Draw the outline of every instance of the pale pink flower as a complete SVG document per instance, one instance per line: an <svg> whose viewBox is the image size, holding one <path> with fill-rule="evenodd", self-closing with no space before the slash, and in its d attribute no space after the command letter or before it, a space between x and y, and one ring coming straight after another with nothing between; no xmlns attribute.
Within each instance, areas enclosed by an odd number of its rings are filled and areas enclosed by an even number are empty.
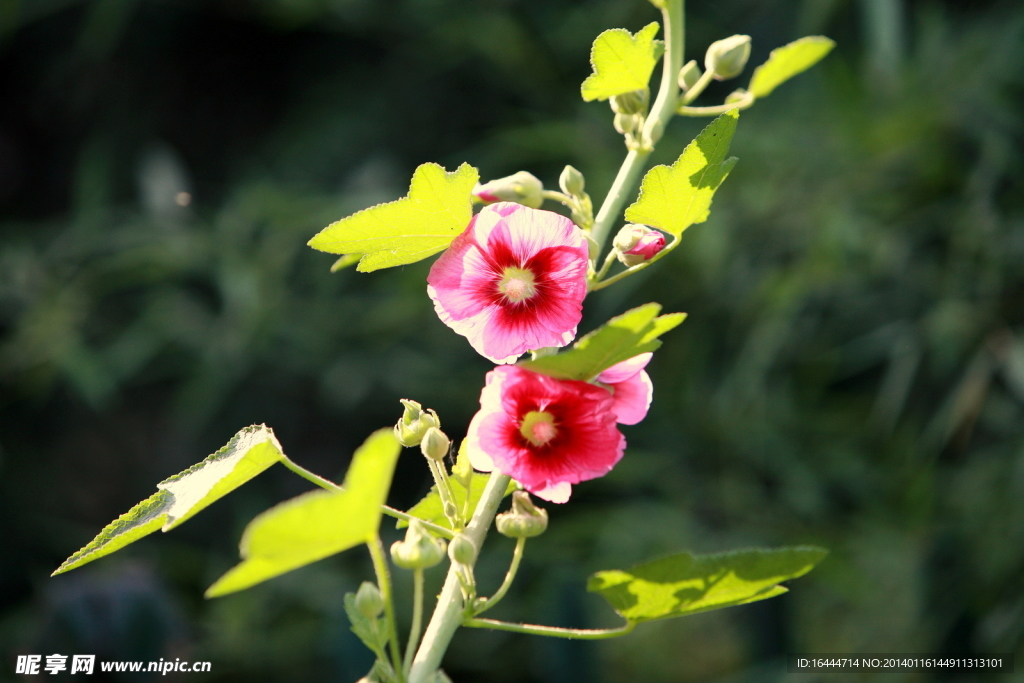
<svg viewBox="0 0 1024 683"><path fill-rule="evenodd" d="M575 336L587 290L588 247L583 232L568 219L558 214L502 201L483 208L433 265L428 277L428 293L441 320L458 333L464 335L476 351L496 363L511 363L528 350L568 344Z"/></svg>
<svg viewBox="0 0 1024 683"><path fill-rule="evenodd" d="M603 476L622 458L626 440L617 427L613 395L608 389L586 382L556 379L515 366L502 366L488 373L486 384L481 393L481 408L471 421L467 434L467 448L472 466L481 472L496 470L512 477L528 491L548 501L562 503L570 499L572 484Z"/></svg>
<svg viewBox="0 0 1024 683"><path fill-rule="evenodd" d="M644 353L614 365L599 374L595 381L611 390L613 397L613 411L616 415L616 421L622 424L633 425L643 420L647 413L653 399L653 385L649 376L644 369L653 357L653 353Z"/></svg>

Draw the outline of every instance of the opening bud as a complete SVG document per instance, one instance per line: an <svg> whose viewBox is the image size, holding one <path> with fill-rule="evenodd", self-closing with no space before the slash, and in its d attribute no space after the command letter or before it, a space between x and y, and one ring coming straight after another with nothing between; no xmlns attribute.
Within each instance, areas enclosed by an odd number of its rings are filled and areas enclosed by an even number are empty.
<svg viewBox="0 0 1024 683"><path fill-rule="evenodd" d="M409 570L430 568L436 565L443 559L446 549L445 542L441 539L434 539L417 519L412 519L410 523L404 540L395 542L391 547L392 560L396 566Z"/></svg>
<svg viewBox="0 0 1024 683"><path fill-rule="evenodd" d="M441 430L436 427L430 427L426 431L420 444L421 450L426 458L440 462L447 456L450 448L450 440Z"/></svg>
<svg viewBox="0 0 1024 683"><path fill-rule="evenodd" d="M700 78L702 74L701 70L695 60L689 60L681 69L678 75L678 83L680 88L684 93L694 86Z"/></svg>
<svg viewBox="0 0 1024 683"><path fill-rule="evenodd" d="M559 178L559 186L564 193L571 196L579 196L584 193L585 181L583 175L571 165L566 165Z"/></svg>
<svg viewBox="0 0 1024 683"><path fill-rule="evenodd" d="M450 542L448 548L448 555L452 562L465 565L471 565L476 560L477 550L474 544L468 537L463 534L458 534Z"/></svg>
<svg viewBox="0 0 1024 683"><path fill-rule="evenodd" d="M709 46L705 56L705 69L713 72L716 80L726 80L736 77L742 72L750 55L751 39L749 35L736 35L716 41Z"/></svg>
<svg viewBox="0 0 1024 683"><path fill-rule="evenodd" d="M402 417L396 425L394 429L395 436L403 446L412 447L421 443L428 429L432 427L439 428L441 422L433 409L424 411L419 403L411 400L401 399L401 403L406 407Z"/></svg>
<svg viewBox="0 0 1024 683"><path fill-rule="evenodd" d="M543 185L540 180L530 173L525 171L521 171L509 176L493 180L475 187L472 194L478 199L485 203L492 203L506 201L518 203L538 210L543 205Z"/></svg>
<svg viewBox="0 0 1024 683"><path fill-rule="evenodd" d="M364 616L370 619L377 618L384 610L384 602L380 592L376 584L365 580L360 586L355 597L355 604L359 612Z"/></svg>
<svg viewBox="0 0 1024 683"><path fill-rule="evenodd" d="M629 224L620 229L613 241L613 246L616 252L616 256L620 262L629 267L645 262L664 249L666 243L664 235L660 232L643 225Z"/></svg>
<svg viewBox="0 0 1024 683"><path fill-rule="evenodd" d="M609 101L612 109L616 114L643 114L647 112L649 97L649 89L645 89L633 91L618 95L612 96Z"/></svg>
<svg viewBox="0 0 1024 683"><path fill-rule="evenodd" d="M513 538L528 538L540 535L546 530L548 523L548 515L547 511L534 505L527 491L514 491L511 510L496 516L496 525L500 534Z"/></svg>

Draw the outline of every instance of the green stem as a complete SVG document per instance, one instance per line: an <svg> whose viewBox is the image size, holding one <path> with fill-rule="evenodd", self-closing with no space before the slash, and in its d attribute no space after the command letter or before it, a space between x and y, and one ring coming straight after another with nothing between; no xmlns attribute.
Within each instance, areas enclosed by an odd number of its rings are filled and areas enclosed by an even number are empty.
<svg viewBox="0 0 1024 683"><path fill-rule="evenodd" d="M548 190L542 190L542 198L548 200L552 200L560 203L568 207L572 208L575 200L561 192Z"/></svg>
<svg viewBox="0 0 1024 683"><path fill-rule="evenodd" d="M674 237L672 242L650 260L641 263L628 268L609 278L595 282L590 285L590 291L596 291L602 289L631 275L648 267L671 252L677 246L680 241L678 237Z"/></svg>
<svg viewBox="0 0 1024 683"><path fill-rule="evenodd" d="M460 565L452 563L431 619L427 627L409 673L409 683L426 683L438 668L453 634L462 623L464 608L459 573ZM490 476L471 519L463 533L467 535L477 548L481 549L486 534L510 481L510 477L494 472Z"/></svg>
<svg viewBox="0 0 1024 683"><path fill-rule="evenodd" d="M690 117L717 116L733 109L737 109L744 110L753 105L756 99L753 94L748 92L741 99L734 102L715 106L697 107L680 106L677 110L677 114Z"/></svg>
<svg viewBox="0 0 1024 683"><path fill-rule="evenodd" d="M502 584L492 597L488 599L476 610L475 614L478 615L495 606L506 594L513 582L519 567L523 554L526 538L522 537L518 538L510 565Z"/></svg>
<svg viewBox="0 0 1024 683"><path fill-rule="evenodd" d="M389 645L393 667L401 682L405 680L401 666L402 662L400 652L389 568L384 554L384 550L379 535L375 535L368 543L378 584L385 607L385 616L389 632Z"/></svg>
<svg viewBox="0 0 1024 683"><path fill-rule="evenodd" d="M383 513L397 519L408 522L415 518L425 527L434 533L445 538L450 539L454 537L454 533L449 529L415 517L386 505L382 505L381 508ZM342 487L299 466L286 457L282 462L286 467L300 476L325 489L336 492L344 491Z"/></svg>
<svg viewBox="0 0 1024 683"><path fill-rule="evenodd" d="M464 622L464 626L474 628L483 628L509 631L528 634L573 639L596 640L613 638L630 633L635 627L635 622L628 622L622 627L611 629L574 629L528 624L518 624L488 619L479 619L473 618Z"/></svg>
<svg viewBox="0 0 1024 683"><path fill-rule="evenodd" d="M678 105L683 106L688 105L696 99L706 88L710 83L714 75L714 71L705 71L691 89L688 89L679 99Z"/></svg>
<svg viewBox="0 0 1024 683"><path fill-rule="evenodd" d="M677 77L682 64L684 48L684 0L665 0L662 10L665 32L664 38L667 48L665 53L660 88L642 131L640 148L630 150L599 210L590 234L601 250L617 217L621 212L623 205L635 186L655 143L660 139L663 130L674 114L678 101L678 88Z"/></svg>
<svg viewBox="0 0 1024 683"><path fill-rule="evenodd" d="M456 519L448 518L454 527L461 525L462 520L458 518L459 514L457 505L451 483L444 465L427 457L428 466L434 479L446 518L449 502L455 510L456 508Z"/></svg>
<svg viewBox="0 0 1024 683"><path fill-rule="evenodd" d="M409 636L403 667L403 673L407 678L419 640L422 622L424 583L424 572L422 568L418 568L414 570L414 586L413 609L412 621Z"/></svg>

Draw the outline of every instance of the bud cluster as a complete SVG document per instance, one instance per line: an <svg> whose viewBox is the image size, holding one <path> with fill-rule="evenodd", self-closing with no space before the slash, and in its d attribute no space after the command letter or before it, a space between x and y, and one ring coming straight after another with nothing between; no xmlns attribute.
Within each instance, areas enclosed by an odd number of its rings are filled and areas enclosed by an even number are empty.
<svg viewBox="0 0 1024 683"><path fill-rule="evenodd" d="M411 447L420 445L429 429L440 427L440 421L436 413L429 409L424 411L418 402L405 399L401 399L401 403L406 407L402 417L394 428L395 436L404 447Z"/></svg>
<svg viewBox="0 0 1024 683"><path fill-rule="evenodd" d="M638 145L648 112L649 102L649 89L644 89L625 93L610 97L609 102L615 115L613 121L615 130L626 137L627 147L632 149Z"/></svg>

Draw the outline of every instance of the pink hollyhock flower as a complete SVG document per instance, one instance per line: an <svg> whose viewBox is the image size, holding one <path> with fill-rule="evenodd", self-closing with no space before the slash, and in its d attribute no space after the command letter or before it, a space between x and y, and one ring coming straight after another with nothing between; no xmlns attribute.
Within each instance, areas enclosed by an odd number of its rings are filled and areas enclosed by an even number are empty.
<svg viewBox="0 0 1024 683"><path fill-rule="evenodd" d="M651 259L658 253L664 249L666 242L664 234L647 226L630 224L623 227L612 241L617 253L617 257L625 266L630 267Z"/></svg>
<svg viewBox="0 0 1024 683"><path fill-rule="evenodd" d="M644 353L612 366L601 373L596 377L596 382L612 391L613 401L612 409L616 416L616 422L633 426L643 420L647 413L653 399L653 385L649 376L644 369L653 357L653 353Z"/></svg>
<svg viewBox="0 0 1024 683"><path fill-rule="evenodd" d="M515 366L503 366L489 372L480 400L481 408L471 421L467 434L467 447L472 466L481 471L497 470L514 478L528 491L548 501L562 503L570 499L572 484L603 476L622 458L626 440L616 426L615 402L612 393L603 387L581 381L559 380Z"/></svg>
<svg viewBox="0 0 1024 683"><path fill-rule="evenodd" d="M528 350L568 344L575 336L587 290L588 247L583 232L568 219L558 214L502 201L483 208L433 265L428 277L428 293L441 320L458 333L464 335L476 351L496 363L509 363Z"/></svg>

